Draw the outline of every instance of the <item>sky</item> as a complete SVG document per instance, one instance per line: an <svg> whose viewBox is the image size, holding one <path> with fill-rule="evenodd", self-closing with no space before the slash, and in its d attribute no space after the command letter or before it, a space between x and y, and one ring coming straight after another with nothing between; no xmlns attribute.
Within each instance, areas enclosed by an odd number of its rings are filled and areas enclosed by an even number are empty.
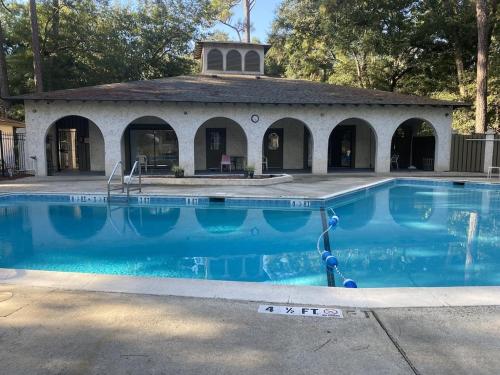
<svg viewBox="0 0 500 375"><path fill-rule="evenodd" d="M252 37L256 37L263 43L267 41L267 37L271 29L271 25L274 18L276 8L278 7L282 0L257 0L251 14L251 21L253 26ZM224 31L229 34L231 39L238 40L236 33L230 28L221 24L215 27L218 30ZM238 5L235 9L235 13L234 20L243 19L243 10L241 5Z"/></svg>

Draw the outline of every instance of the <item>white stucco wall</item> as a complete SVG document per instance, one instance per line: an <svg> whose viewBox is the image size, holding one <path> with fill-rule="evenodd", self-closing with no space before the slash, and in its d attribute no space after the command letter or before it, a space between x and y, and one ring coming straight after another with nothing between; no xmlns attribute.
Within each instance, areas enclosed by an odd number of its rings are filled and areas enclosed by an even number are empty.
<svg viewBox="0 0 500 375"><path fill-rule="evenodd" d="M89 129L90 163L90 167L91 171L100 172L105 171L105 159L104 140L102 135L99 129L96 125L89 121Z"/></svg>
<svg viewBox="0 0 500 375"><path fill-rule="evenodd" d="M355 168L372 168L375 160L375 148L376 150L375 140L372 134L370 127L364 124L356 124L356 134L355 157Z"/></svg>
<svg viewBox="0 0 500 375"><path fill-rule="evenodd" d="M99 127L104 137L105 155L105 169L107 176L117 161L122 160L122 152L121 137L128 124L139 117L154 116L161 118L175 129L179 142L179 162L185 169L187 176L193 174L195 166L195 135L198 128L207 120L214 117L227 117L237 122L246 133L248 156L248 163L255 165L257 174L261 173L262 141L266 129L278 120L285 118L294 118L308 125L313 139L312 170L313 174L327 174L328 141L329 136L334 127L344 120L351 118L360 118L369 123L375 131L377 148L375 160L375 172L390 172L390 147L393 133L404 120L417 117L426 120L432 124L436 132L435 170L440 171L449 170L451 139L451 108L443 107L417 106L345 106L341 105L321 106L203 104L189 103L183 104L146 102L105 102L25 101L26 122L29 154L38 156L38 175L46 175L45 140L47 130L57 119L69 115L78 115L86 117ZM259 122L253 123L250 118L255 114L259 116ZM302 161L302 152L297 152Z"/></svg>

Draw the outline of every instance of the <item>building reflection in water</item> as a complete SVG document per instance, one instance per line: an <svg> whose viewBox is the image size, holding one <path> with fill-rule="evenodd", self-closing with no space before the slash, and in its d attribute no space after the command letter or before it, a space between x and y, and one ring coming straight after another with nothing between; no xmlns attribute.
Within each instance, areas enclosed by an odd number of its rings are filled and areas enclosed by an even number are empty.
<svg viewBox="0 0 500 375"><path fill-rule="evenodd" d="M279 232L284 233L288 233L297 231L304 227L308 222L311 216L312 211L308 210L263 210L263 215L266 222L274 229Z"/></svg>
<svg viewBox="0 0 500 375"><path fill-rule="evenodd" d="M107 207L99 205L59 205L50 205L48 209L50 222L57 233L66 238L74 240L80 240L87 239L96 235L105 225L107 217Z"/></svg>
<svg viewBox="0 0 500 375"><path fill-rule="evenodd" d="M241 209L219 208L196 208L195 213L198 224L208 232L214 234L222 234L220 235L231 233L237 231L243 224L247 216L247 210Z"/></svg>
<svg viewBox="0 0 500 375"><path fill-rule="evenodd" d="M411 228L428 221L434 213L434 189L428 188L419 188L418 190L410 186L396 186L389 189L389 211L394 221L401 226Z"/></svg>
<svg viewBox="0 0 500 375"><path fill-rule="evenodd" d="M158 206L132 207L126 207L128 222L134 232L140 236L151 238L163 236L172 230L176 225L180 216L180 208Z"/></svg>

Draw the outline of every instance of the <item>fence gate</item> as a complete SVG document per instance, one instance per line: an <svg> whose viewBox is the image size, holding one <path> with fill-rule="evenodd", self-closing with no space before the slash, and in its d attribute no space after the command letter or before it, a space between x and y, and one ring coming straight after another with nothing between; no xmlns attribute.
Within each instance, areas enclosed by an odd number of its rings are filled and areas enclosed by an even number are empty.
<svg viewBox="0 0 500 375"><path fill-rule="evenodd" d="M453 134L452 137L451 151L450 168L451 171L466 172L483 172L484 159L485 155L485 141L472 141L466 139L485 139L485 135L483 134L464 135L458 134ZM498 152L498 146L497 148L497 154Z"/></svg>
<svg viewBox="0 0 500 375"><path fill-rule="evenodd" d="M0 162L1 174L3 177L16 175L17 174L32 174L34 169L30 162L26 161L25 142L25 134L21 133L15 134L7 134L0 131Z"/></svg>

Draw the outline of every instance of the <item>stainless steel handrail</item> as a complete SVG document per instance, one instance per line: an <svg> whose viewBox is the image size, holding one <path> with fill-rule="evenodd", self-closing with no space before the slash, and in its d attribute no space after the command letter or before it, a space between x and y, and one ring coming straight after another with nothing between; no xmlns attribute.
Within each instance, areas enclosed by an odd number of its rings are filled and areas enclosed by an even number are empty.
<svg viewBox="0 0 500 375"><path fill-rule="evenodd" d="M121 165L121 188L122 194L124 191L124 174L123 165L122 161L118 161L115 165L109 178L107 184L108 202L110 202L111 190L111 182L117 170L119 165Z"/></svg>
<svg viewBox="0 0 500 375"><path fill-rule="evenodd" d="M128 201L130 190L130 186L132 182L134 177L134 173L137 168L137 166L139 166L138 170L139 186L139 192L142 192L142 169L141 164L139 160L135 160L134 164L128 177L125 182L127 186L127 199Z"/></svg>

